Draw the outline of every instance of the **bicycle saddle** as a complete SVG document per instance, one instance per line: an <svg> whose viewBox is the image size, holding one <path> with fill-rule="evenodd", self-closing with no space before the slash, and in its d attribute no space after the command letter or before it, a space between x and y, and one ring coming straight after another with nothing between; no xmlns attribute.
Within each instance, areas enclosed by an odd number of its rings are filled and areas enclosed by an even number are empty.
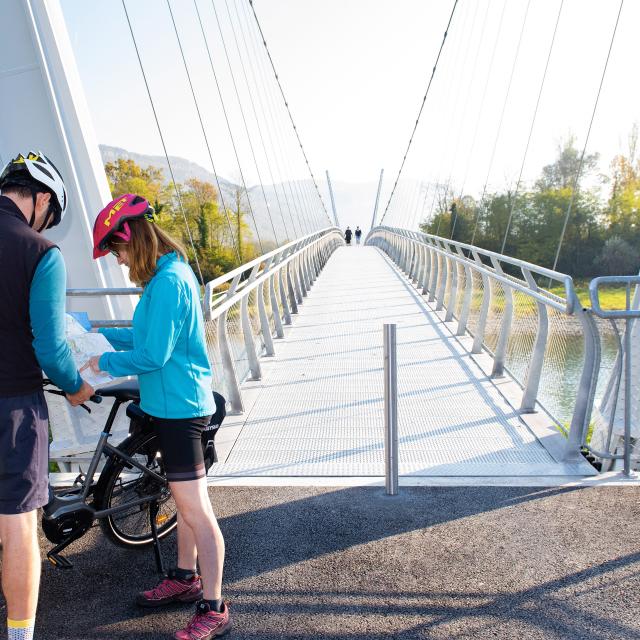
<svg viewBox="0 0 640 640"><path fill-rule="evenodd" d="M137 380L128 380L128 381L115 385L99 389L96 390L96 394L105 397L115 397L119 402L134 401L139 401L140 397L139 385Z"/></svg>

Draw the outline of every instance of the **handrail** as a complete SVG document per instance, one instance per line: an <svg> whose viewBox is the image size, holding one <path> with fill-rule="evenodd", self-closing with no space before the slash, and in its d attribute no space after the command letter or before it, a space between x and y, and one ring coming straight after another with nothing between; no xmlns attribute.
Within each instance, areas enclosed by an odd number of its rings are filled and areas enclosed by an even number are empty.
<svg viewBox="0 0 640 640"><path fill-rule="evenodd" d="M589 291L593 314L614 324L619 345L616 369L609 380L607 398L610 403L609 410L610 414L607 426L606 451L602 451L585 444L591 454L603 459L614 460L623 460L623 474L628 477L631 473L631 460L637 461L638 457L633 458L631 454L633 447L631 440L632 398L632 330L634 321L640 317L640 275L636 276L603 276L595 278L590 282ZM602 309L599 293L602 285L625 285L625 309ZM624 445L622 454L612 453L610 449L621 385L623 393L623 404L622 408L624 429L623 438ZM618 318L625 321L624 337L620 339L618 328L615 322ZM631 287L635 287L635 295L633 301Z"/></svg>
<svg viewBox="0 0 640 640"><path fill-rule="evenodd" d="M217 384L225 386L232 411L237 413L243 411L240 383L248 376L256 380L261 377L260 357L275 355L274 338L284 338L283 325L292 324L292 318L333 251L344 242L341 231L335 227L328 227L297 239L254 259L207 283L201 300L207 336L207 345ZM143 293L141 288L114 288L110 289L68 289L67 295L76 297L87 296L132 295ZM130 320L92 320L92 325L98 327L131 326ZM241 326L241 336L236 333L234 342L230 338L231 326L239 315ZM250 295L255 292L257 297L250 303ZM233 313L234 307L240 306L239 313ZM221 365L222 376L218 370L217 362ZM227 290L221 290L227 284Z"/></svg>
<svg viewBox="0 0 640 640"><path fill-rule="evenodd" d="M137 295L142 294L143 290L141 287L132 287L130 288L98 288L90 289L92 288L83 289L75 288L66 290L66 295L70 297L93 297L115 295L115 296L122 295Z"/></svg>
<svg viewBox="0 0 640 640"><path fill-rule="evenodd" d="M455 258L457 253L458 262L467 261L473 266L479 263L493 275L494 270L477 258L474 263L460 251L454 252L447 249L447 246L467 251L474 256L484 256L491 261L495 260L546 278L562 283L565 289L564 307L567 313L572 313L577 298L572 277L566 274L545 268L526 261L464 243L433 235L401 229L381 226L370 231L369 237L375 232L384 230L412 239L420 239L430 242L430 246L437 251L446 253L450 257ZM540 299L546 303L550 301L555 302L553 298L563 299L549 292L540 295ZM522 291L528 293L532 291L525 280L518 288ZM514 286L518 282L508 282L509 286ZM559 304L551 304L556 308L560 309ZM504 279L511 280L509 276L505 274ZM438 247L439 242L444 248Z"/></svg>
<svg viewBox="0 0 640 640"><path fill-rule="evenodd" d="M377 246L389 256L435 307L436 311L444 311L444 322L457 321L456 335L471 334L474 339L471 354L477 354L484 350L494 359L491 377L498 378L508 372L523 390L519 412L530 413L542 406L539 390L545 362L545 355L549 341L549 322L547 310L552 309L565 316L574 317L579 323L584 342L584 361L579 387L568 431L555 417L556 425L568 435L562 458L566 461L577 461L587 431L600 361L600 346L598 333L592 319L579 302L572 278L568 275L474 246L432 235L380 225L369 232L365 243ZM532 302L537 321L535 340L525 355L526 369L521 379L507 367L509 341L513 334L514 310L513 295L516 291L526 295ZM474 277L481 285L483 294L473 335L468 326L471 307L474 296ZM495 352L489 348L485 340L487 322L490 314L500 320L495 337ZM559 282L564 286L564 299L545 290L536 282L536 277ZM459 273L464 270L464 291L460 291ZM499 290L504 294L503 303L495 303ZM523 275L517 277L506 272L515 270Z"/></svg>
<svg viewBox="0 0 640 640"><path fill-rule="evenodd" d="M274 256L285 252L292 248L299 247L301 244L310 239L315 239L333 230L337 230L337 227L328 227L299 238L258 257L230 271L207 283L211 288L217 288L229 280L231 280L237 275L241 274L259 264Z"/></svg>
<svg viewBox="0 0 640 640"><path fill-rule="evenodd" d="M640 287L640 275L637 276L602 276L594 278L590 283L589 290L590 298L593 312L599 317L605 319L627 319L640 318L640 308L633 308L631 286ZM603 310L600 304L599 294L600 286L607 285L625 285L626 293L626 308L623 310Z"/></svg>

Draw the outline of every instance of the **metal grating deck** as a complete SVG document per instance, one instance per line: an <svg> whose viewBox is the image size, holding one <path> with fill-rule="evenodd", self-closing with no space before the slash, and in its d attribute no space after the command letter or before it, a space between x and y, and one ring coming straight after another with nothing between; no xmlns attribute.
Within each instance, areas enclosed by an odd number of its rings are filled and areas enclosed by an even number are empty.
<svg viewBox="0 0 640 640"><path fill-rule="evenodd" d="M432 311L394 266L376 248L351 246L337 249L302 305L284 340L276 342L276 353L256 401L226 459L213 466L210 476L384 476L383 439L383 370L382 325L386 322L398 323L399 475L426 476L509 476L584 475L584 466L559 464L542 445Z"/></svg>

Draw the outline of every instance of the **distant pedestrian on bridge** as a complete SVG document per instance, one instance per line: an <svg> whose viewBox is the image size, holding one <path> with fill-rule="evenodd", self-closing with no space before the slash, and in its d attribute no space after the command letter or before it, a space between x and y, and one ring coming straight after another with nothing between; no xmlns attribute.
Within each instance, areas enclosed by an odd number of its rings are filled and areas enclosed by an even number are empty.
<svg viewBox="0 0 640 640"><path fill-rule="evenodd" d="M352 232L349 226L348 226L345 232L345 240L347 245L350 245L352 236Z"/></svg>
<svg viewBox="0 0 640 640"><path fill-rule="evenodd" d="M128 266L131 279L145 289L134 313L132 328L108 329L100 330L117 350L90 359L86 365L95 371L106 371L116 377L137 374L140 386L140 408L152 417L169 486L178 510L178 563L156 587L138 594L137 603L145 607L157 607L173 603L196 603L195 614L185 628L174 634L178 640L218 637L231 628L229 610L221 595L225 549L224 540L209 499L201 438L216 409L212 388L212 376L204 335L204 326L198 282L187 261L185 250L157 226L154 210L143 197L128 193L114 200L99 213L94 224L94 259L112 253L120 265ZM197 572L198 562L201 576Z"/></svg>
<svg viewBox="0 0 640 640"><path fill-rule="evenodd" d="M355 232L356 244L359 245L361 240L362 231L359 226L357 226Z"/></svg>
<svg viewBox="0 0 640 640"><path fill-rule="evenodd" d="M6 600L8 640L29 640L33 638L40 579L41 561L37 538L37 510L49 501L48 470L48 411L43 392L43 369L48 377L67 394L67 398L74 406L84 402L94 393L94 389L83 380L74 363L65 335L66 270L62 255L56 245L42 236L42 232L60 223L66 210L67 196L62 178L54 165L41 153L30 153L10 161L0 175L0 301L0 413L0 538L2 542L2 589Z"/></svg>

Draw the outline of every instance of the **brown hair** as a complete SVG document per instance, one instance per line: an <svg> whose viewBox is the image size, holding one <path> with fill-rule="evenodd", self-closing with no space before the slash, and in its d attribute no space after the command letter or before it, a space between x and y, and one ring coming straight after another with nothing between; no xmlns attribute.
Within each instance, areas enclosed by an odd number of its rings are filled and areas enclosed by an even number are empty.
<svg viewBox="0 0 640 640"><path fill-rule="evenodd" d="M139 286L146 286L155 273L157 259L161 256L175 251L179 258L187 262L186 252L182 245L166 233L155 223L150 222L143 218L128 220L131 233L131 240L126 244L128 252L130 279ZM111 236L107 244L109 249L116 249L124 244L118 237Z"/></svg>

